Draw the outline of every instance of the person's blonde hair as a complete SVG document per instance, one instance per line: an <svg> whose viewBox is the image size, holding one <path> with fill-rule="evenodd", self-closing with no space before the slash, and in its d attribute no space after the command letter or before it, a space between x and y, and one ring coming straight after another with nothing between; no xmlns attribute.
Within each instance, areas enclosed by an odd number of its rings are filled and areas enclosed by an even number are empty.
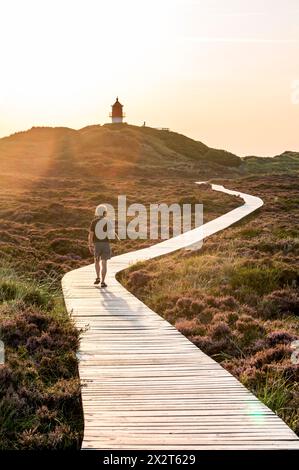
<svg viewBox="0 0 299 470"><path fill-rule="evenodd" d="M103 217L107 215L107 207L103 204L101 204L97 206L95 210L95 216L99 217Z"/></svg>

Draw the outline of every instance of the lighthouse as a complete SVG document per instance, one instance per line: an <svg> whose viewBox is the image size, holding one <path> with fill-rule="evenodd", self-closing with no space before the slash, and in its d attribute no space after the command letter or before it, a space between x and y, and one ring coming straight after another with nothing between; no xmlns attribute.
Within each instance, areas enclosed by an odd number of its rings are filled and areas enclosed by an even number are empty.
<svg viewBox="0 0 299 470"><path fill-rule="evenodd" d="M112 106L112 111L109 116L110 117L112 118L112 123L122 123L125 116L125 115L123 112L123 106L119 101L117 96L115 103Z"/></svg>

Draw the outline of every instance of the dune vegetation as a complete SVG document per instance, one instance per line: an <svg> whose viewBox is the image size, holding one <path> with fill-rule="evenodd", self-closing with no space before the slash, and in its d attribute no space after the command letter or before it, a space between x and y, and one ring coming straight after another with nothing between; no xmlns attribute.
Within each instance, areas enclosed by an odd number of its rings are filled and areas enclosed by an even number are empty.
<svg viewBox="0 0 299 470"><path fill-rule="evenodd" d="M286 151L280 155L274 156L273 158L265 157L248 156L243 159L243 165L246 173L255 174L271 174L275 173L284 174L294 173L298 172L299 168L299 152Z"/></svg>

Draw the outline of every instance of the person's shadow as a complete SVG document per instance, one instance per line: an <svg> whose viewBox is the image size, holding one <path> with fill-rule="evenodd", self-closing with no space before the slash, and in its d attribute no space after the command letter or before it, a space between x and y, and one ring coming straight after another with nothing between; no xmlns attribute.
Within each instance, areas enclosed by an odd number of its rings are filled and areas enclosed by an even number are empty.
<svg viewBox="0 0 299 470"><path fill-rule="evenodd" d="M108 288L110 287L102 288L104 287L94 286L99 292L104 302L103 303L107 312L108 312L115 318L126 320L133 325L149 327L148 321L148 317L144 313L147 308L142 302L132 295L132 297L134 300L134 307L125 300L121 295L117 295ZM129 292L125 290L124 292Z"/></svg>

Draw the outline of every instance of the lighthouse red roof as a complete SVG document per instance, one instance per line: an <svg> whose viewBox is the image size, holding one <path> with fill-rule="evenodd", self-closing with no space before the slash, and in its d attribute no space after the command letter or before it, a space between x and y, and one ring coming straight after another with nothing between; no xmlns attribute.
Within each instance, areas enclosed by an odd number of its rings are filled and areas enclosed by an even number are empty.
<svg viewBox="0 0 299 470"><path fill-rule="evenodd" d="M119 102L118 97L116 97L116 101L115 102L112 106L112 107L115 106L119 106L123 107L123 105Z"/></svg>
<svg viewBox="0 0 299 470"><path fill-rule="evenodd" d="M123 113L123 106L119 101L117 96L115 103L110 107L112 107L112 111L109 115L112 119L112 123L122 123L125 116L125 113Z"/></svg>
<svg viewBox="0 0 299 470"><path fill-rule="evenodd" d="M123 106L119 101L117 96L115 103L112 106L112 117L123 117L123 115L122 110Z"/></svg>

